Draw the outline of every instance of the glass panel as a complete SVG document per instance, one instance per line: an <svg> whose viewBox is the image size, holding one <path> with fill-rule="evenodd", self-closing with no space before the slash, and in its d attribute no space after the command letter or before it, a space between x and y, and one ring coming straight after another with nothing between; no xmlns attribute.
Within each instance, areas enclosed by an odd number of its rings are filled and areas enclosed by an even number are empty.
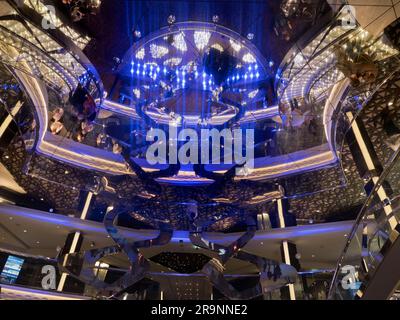
<svg viewBox="0 0 400 320"><path fill-rule="evenodd" d="M399 147L390 158L380 178L375 180L376 185L364 205L350 234L349 239L343 252L339 260L335 275L330 288L330 299L354 299L363 294L358 291L361 285L366 286L384 257L384 253L383 248L391 244L389 240L398 224L399 218L398 201L400 193L398 188L393 188L391 184L397 184L397 177L400 167L400 148Z"/></svg>

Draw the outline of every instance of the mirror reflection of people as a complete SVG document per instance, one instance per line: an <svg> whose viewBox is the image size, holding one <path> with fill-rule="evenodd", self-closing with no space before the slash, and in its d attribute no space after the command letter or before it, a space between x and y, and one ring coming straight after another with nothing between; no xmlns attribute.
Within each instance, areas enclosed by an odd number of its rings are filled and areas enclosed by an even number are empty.
<svg viewBox="0 0 400 320"><path fill-rule="evenodd" d="M80 21L88 15L96 15L97 11L97 10L100 6L101 2L100 0L62 0L63 4L68 6L69 7L70 15L73 21L76 22Z"/></svg>
<svg viewBox="0 0 400 320"><path fill-rule="evenodd" d="M113 141L113 148L112 150L114 154L121 154L122 150L122 146L120 145L115 141Z"/></svg>
<svg viewBox="0 0 400 320"><path fill-rule="evenodd" d="M52 116L52 120L56 121L54 122L61 121L62 118L64 114L64 112L63 108L59 108L61 107L57 108L53 111Z"/></svg>
<svg viewBox="0 0 400 320"><path fill-rule="evenodd" d="M365 54L361 54L354 62L342 49L337 52L337 66L340 71L349 79L353 87L358 87L363 84L370 84L374 82L377 78L379 70L377 66L374 62L372 58Z"/></svg>
<svg viewBox="0 0 400 320"><path fill-rule="evenodd" d="M57 121L56 121L52 123L50 127L50 130L53 135L58 135L64 127L64 126L61 122Z"/></svg>
<svg viewBox="0 0 400 320"><path fill-rule="evenodd" d="M89 133L93 131L94 127L94 124L89 121L85 120L86 121L82 121L80 126L80 130L79 130L76 138L78 142L82 142Z"/></svg>

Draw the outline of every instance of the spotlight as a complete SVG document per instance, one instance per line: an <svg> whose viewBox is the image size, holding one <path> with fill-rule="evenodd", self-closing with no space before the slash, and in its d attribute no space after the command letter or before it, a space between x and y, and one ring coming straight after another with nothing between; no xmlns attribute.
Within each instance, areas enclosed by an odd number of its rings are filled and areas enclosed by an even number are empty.
<svg viewBox="0 0 400 320"><path fill-rule="evenodd" d="M140 37L141 39L141 35L142 37L141 31L137 30L134 29L133 32L134 37L139 39Z"/></svg>
<svg viewBox="0 0 400 320"><path fill-rule="evenodd" d="M175 15L169 15L167 20L169 25L173 25L171 24L175 23L176 19Z"/></svg>
<svg viewBox="0 0 400 320"><path fill-rule="evenodd" d="M251 41L252 40L254 39L254 33L248 33L247 35L247 39Z"/></svg>
<svg viewBox="0 0 400 320"><path fill-rule="evenodd" d="M212 19L213 23L217 24L219 21L219 16L217 15L213 15Z"/></svg>

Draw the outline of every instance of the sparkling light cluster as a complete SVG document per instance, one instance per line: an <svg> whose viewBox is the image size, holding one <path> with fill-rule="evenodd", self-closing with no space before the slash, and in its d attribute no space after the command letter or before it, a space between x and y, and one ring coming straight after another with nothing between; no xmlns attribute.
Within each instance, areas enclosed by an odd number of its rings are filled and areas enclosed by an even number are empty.
<svg viewBox="0 0 400 320"><path fill-rule="evenodd" d="M142 48L135 54L136 59L143 60L145 56L145 50L146 49Z"/></svg>
<svg viewBox="0 0 400 320"><path fill-rule="evenodd" d="M256 60L254 56L250 53L246 53L245 55L244 53L243 59L242 57L243 62L248 63L256 63Z"/></svg>
<svg viewBox="0 0 400 320"><path fill-rule="evenodd" d="M130 71L132 75L141 76L149 76L155 80L162 71L160 67L155 63L147 63L143 64L139 62L132 61L131 63L131 67ZM167 69L165 67L162 72L167 73Z"/></svg>
<svg viewBox="0 0 400 320"><path fill-rule="evenodd" d="M172 57L174 58L170 58L164 61L164 66L177 66L182 62L182 58L178 57Z"/></svg>
<svg viewBox="0 0 400 320"><path fill-rule="evenodd" d="M177 49L180 51L184 52L187 51L187 47L184 35L183 33L179 33L175 35L174 34L173 41L172 45Z"/></svg>
<svg viewBox="0 0 400 320"><path fill-rule="evenodd" d="M253 65L250 65L244 73L239 73L239 72L231 76L227 79L228 84L231 83L238 82L239 80L250 81L255 80L260 78L259 68L257 64Z"/></svg>
<svg viewBox="0 0 400 320"><path fill-rule="evenodd" d="M155 59L158 59L163 57L169 53L169 52L168 48L154 44L151 44L150 47L150 52L151 56Z"/></svg>
<svg viewBox="0 0 400 320"><path fill-rule="evenodd" d="M196 46L199 50L203 50L208 45L211 35L211 33L207 31L195 31L194 34L194 41Z"/></svg>
<svg viewBox="0 0 400 320"><path fill-rule="evenodd" d="M239 43L231 39L229 41L231 46L234 50L234 51L238 52L242 49L242 45Z"/></svg>

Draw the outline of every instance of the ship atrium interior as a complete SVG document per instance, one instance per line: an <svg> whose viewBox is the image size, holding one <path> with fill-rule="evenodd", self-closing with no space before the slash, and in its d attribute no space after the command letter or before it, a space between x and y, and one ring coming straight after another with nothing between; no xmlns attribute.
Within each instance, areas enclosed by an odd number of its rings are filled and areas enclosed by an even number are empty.
<svg viewBox="0 0 400 320"><path fill-rule="evenodd" d="M53 0L0 0L0 300L383 300L400 300L400 156L400 0L297 0L199 1Z"/></svg>

